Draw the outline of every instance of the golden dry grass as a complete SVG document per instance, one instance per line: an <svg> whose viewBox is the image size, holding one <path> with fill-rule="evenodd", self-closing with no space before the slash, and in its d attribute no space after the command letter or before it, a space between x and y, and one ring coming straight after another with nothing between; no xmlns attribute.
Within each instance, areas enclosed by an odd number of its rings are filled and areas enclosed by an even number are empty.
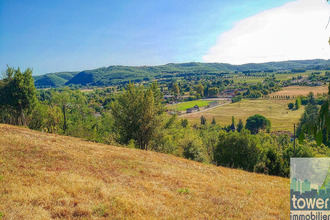
<svg viewBox="0 0 330 220"><path fill-rule="evenodd" d="M327 93L328 91L328 86L324 85L326 86L318 86L314 87L304 86L294 86L282 87L284 88L280 91L273 93L270 94L271 97L278 96L276 95L288 96L292 97L293 96L297 97L295 96L303 95L305 96L312 92L315 94L313 95Z"/></svg>
<svg viewBox="0 0 330 220"><path fill-rule="evenodd" d="M232 169L203 164L168 155L93 143L75 138L42 133L22 128L0 124L0 193L1 197L0 212L4 219L27 219L72 218L89 219L105 218L112 219L225 219L287 219L289 215L289 180L284 178L263 175Z"/></svg>

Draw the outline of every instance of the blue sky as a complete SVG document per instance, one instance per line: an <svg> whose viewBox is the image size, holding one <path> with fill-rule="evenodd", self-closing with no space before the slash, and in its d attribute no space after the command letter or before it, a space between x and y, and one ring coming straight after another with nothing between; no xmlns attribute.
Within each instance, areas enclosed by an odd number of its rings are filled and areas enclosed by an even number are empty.
<svg viewBox="0 0 330 220"><path fill-rule="evenodd" d="M138 1L132 0L79 0L36 0L24 1L0 0L0 71L4 71L7 65L24 68L32 67L35 75L51 72L66 71L76 71L112 65L157 65L171 62L175 63L197 61L209 61L203 58L216 44L219 37L223 33L232 29L236 23L264 11L281 6L290 1L286 0L186 0L142 0Z"/></svg>

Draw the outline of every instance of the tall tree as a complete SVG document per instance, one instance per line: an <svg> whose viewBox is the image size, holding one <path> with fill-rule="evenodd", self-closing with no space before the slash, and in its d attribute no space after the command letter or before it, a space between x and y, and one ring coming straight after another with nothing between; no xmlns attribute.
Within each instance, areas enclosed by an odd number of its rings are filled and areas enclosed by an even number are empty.
<svg viewBox="0 0 330 220"><path fill-rule="evenodd" d="M175 83L172 85L172 89L171 89L174 94L176 94L180 93L180 91L179 87L177 83Z"/></svg>
<svg viewBox="0 0 330 220"><path fill-rule="evenodd" d="M308 102L305 108L304 112L299 120L299 122L297 128L297 135L299 136L299 140L301 143L303 139L305 134L313 135L315 131L316 127L316 123L318 115L319 109L315 101L314 94L312 93L311 92L308 96Z"/></svg>
<svg viewBox="0 0 330 220"><path fill-rule="evenodd" d="M301 99L302 98L298 97L295 102L295 108L298 109L301 107Z"/></svg>
<svg viewBox="0 0 330 220"><path fill-rule="evenodd" d="M147 150L149 142L154 138L156 132L161 123L161 116L164 111L161 94L156 83L152 84L146 91L143 86L136 87L135 85L130 83L116 101L112 103L110 108L113 116L115 125L118 129L120 137L120 141L125 144L129 143L129 141L133 139L141 149Z"/></svg>
<svg viewBox="0 0 330 220"><path fill-rule="evenodd" d="M15 113L14 114L16 118L16 124L21 125L26 125L26 121L25 112L30 114L33 106L36 102L36 91L33 80L32 75L32 70L28 68L22 73L19 68L15 69L8 66L4 78L2 81L0 89L0 108L9 110Z"/></svg>
<svg viewBox="0 0 330 220"><path fill-rule="evenodd" d="M219 89L215 87L212 87L208 89L208 96L210 97L214 97L218 96L219 92Z"/></svg>
<svg viewBox="0 0 330 220"><path fill-rule="evenodd" d="M200 118L201 122L201 125L205 125L206 123L206 118L202 115Z"/></svg>
<svg viewBox="0 0 330 220"><path fill-rule="evenodd" d="M241 132L241 131L244 127L244 125L242 119L239 119L239 121L237 125L237 131L240 132Z"/></svg>
<svg viewBox="0 0 330 220"><path fill-rule="evenodd" d="M68 126L67 121L67 109L71 103L71 98L69 89L67 87L61 92L55 92L53 95L53 101L58 104L62 111L63 117L63 130L64 134L67 134L67 130Z"/></svg>
<svg viewBox="0 0 330 220"><path fill-rule="evenodd" d="M322 105L320 109L319 114L317 120L317 125L315 135L316 141L319 146L322 142L328 146L330 146L330 84L329 82L328 89L328 95L327 99Z"/></svg>
<svg viewBox="0 0 330 220"><path fill-rule="evenodd" d="M196 86L196 93L200 95L202 98L204 95L204 86L201 84L200 84Z"/></svg>

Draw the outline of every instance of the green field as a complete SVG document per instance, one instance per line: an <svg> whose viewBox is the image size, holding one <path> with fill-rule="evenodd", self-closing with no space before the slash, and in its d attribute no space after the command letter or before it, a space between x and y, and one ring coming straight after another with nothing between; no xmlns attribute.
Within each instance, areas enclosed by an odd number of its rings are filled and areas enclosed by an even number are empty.
<svg viewBox="0 0 330 220"><path fill-rule="evenodd" d="M189 114L182 117L187 119L192 124L200 124L200 118L203 114L209 123L211 122L213 117L214 117L217 123L223 126L230 125L231 123L232 116L234 116L237 124L239 119L242 119L245 124L247 118L255 114L259 114L264 116L271 120L272 128L273 131L289 131L293 132L293 124L298 122L300 117L304 111L304 107L302 107L298 110L288 110L287 104L293 100L263 100L260 99L256 100L243 100L237 103L233 103L221 106L218 107L205 112L194 114Z"/></svg>
<svg viewBox="0 0 330 220"><path fill-rule="evenodd" d="M172 105L167 105L166 107L171 110L181 111L185 111L186 109L194 107L196 105L200 106L198 107L203 107L208 105L208 104L212 102L213 101L207 100L193 100L195 101L190 101L176 104Z"/></svg>

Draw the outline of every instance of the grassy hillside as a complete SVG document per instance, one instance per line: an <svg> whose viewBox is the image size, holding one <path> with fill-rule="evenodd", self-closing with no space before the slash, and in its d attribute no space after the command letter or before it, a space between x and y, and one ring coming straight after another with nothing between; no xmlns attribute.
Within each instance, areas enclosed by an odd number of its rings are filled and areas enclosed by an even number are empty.
<svg viewBox="0 0 330 220"><path fill-rule="evenodd" d="M207 74L214 75L224 75L230 73L248 71L288 71L300 69L307 70L319 70L330 69L330 60L322 60L318 59L316 60L290 61L255 64L234 65L222 63L200 63L196 62L175 64L173 63L157 66L112 66L79 72L65 72L71 76L69 77L63 77L63 73L52 73L41 76L36 76L35 81L36 87L56 87L66 85L75 85L108 86L128 83L129 81L134 82L148 81L154 79L160 79L193 75L203 75Z"/></svg>
<svg viewBox="0 0 330 220"><path fill-rule="evenodd" d="M289 217L289 179L274 177L237 170L198 163L169 155L92 143L75 138L42 133L22 128L0 124L0 193L1 197L0 214L6 219L44 219L61 217L66 218L117 218L139 219L144 218L153 219L157 218L182 219L193 218L197 219L252 218L283 219Z"/></svg>

